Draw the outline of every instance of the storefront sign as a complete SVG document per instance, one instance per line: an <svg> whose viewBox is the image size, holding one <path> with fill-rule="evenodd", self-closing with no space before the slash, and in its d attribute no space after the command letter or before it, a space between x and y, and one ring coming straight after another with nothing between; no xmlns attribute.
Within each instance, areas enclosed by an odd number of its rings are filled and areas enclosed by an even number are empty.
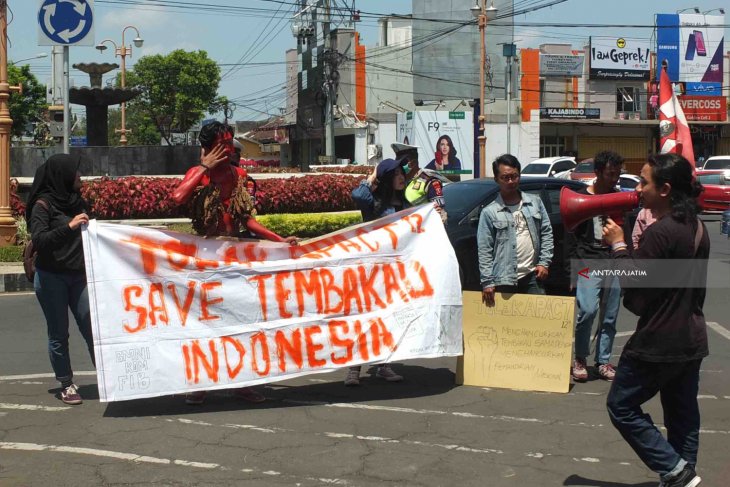
<svg viewBox="0 0 730 487"><path fill-rule="evenodd" d="M540 54L540 75L548 77L552 76L559 77L582 77L583 71L584 56L572 55L564 55Z"/></svg>
<svg viewBox="0 0 730 487"><path fill-rule="evenodd" d="M590 79L647 80L650 76L650 50L649 43L645 41L629 40L622 37L618 38L591 38L590 45Z"/></svg>
<svg viewBox="0 0 730 487"><path fill-rule="evenodd" d="M727 121L727 107L725 97L697 96L684 96L679 98L680 104L688 121Z"/></svg>
<svg viewBox="0 0 730 487"><path fill-rule="evenodd" d="M540 119L544 120L563 119L600 119L600 108L548 108L540 108Z"/></svg>

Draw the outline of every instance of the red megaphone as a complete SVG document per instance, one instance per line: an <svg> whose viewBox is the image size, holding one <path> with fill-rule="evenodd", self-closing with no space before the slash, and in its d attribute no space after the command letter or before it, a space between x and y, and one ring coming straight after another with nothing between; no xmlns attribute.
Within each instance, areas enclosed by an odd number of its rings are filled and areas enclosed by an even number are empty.
<svg viewBox="0 0 730 487"><path fill-rule="evenodd" d="M564 186L560 194L560 211L564 227L571 232L581 223L594 217L604 215L609 216L620 225L623 220L623 214L639 206L639 197L637 192L620 192L597 195L588 195L575 192Z"/></svg>

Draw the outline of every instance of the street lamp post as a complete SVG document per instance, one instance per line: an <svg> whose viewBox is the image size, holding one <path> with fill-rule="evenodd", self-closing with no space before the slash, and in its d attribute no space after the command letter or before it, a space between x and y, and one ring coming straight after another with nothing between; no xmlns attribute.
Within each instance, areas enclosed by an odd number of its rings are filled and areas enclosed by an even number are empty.
<svg viewBox="0 0 730 487"><path fill-rule="evenodd" d="M489 20L493 20L496 16L498 9L494 7L493 0L489 8L486 7L486 0L481 0L481 4L476 4L470 9L473 15L477 18L480 38L480 103L479 130L480 166L480 177L486 177L486 157L485 112L485 72L486 56L485 33L487 22Z"/></svg>
<svg viewBox="0 0 730 487"><path fill-rule="evenodd" d="M43 52L31 57L13 61L9 61L9 63L15 65L21 62L37 59L44 58L48 56L48 52Z"/></svg>
<svg viewBox="0 0 730 487"><path fill-rule="evenodd" d="M132 45L126 46L125 39L125 33L127 29L132 29L136 32L137 36L133 41L134 45L138 48L142 47L144 41L141 37L138 29L135 26L129 25L122 30L122 39L119 47L112 39L105 39L95 46L99 51L103 51L108 48L104 43L111 43L115 49L115 56L121 57L121 88L126 88L126 57L132 55ZM126 134L132 132L126 128L126 102L121 102L121 128L114 131L121 134L119 142L123 146L127 144Z"/></svg>

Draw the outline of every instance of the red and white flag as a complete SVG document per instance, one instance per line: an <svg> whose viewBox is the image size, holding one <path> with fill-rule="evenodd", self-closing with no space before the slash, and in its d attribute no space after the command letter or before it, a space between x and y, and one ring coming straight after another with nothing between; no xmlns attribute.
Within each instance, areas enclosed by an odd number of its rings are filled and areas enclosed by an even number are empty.
<svg viewBox="0 0 730 487"><path fill-rule="evenodd" d="M660 76L659 103L660 153L675 153L683 156L691 163L694 173L695 163L694 154L690 130L686 119L680 104L670 82L666 69L662 69Z"/></svg>

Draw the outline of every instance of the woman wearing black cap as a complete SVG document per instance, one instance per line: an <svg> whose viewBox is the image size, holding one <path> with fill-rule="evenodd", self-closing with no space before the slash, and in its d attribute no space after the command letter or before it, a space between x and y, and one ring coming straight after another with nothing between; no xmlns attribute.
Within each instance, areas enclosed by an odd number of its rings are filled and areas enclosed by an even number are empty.
<svg viewBox="0 0 730 487"><path fill-rule="evenodd" d="M411 206L405 198L405 173L400 163L393 159L384 159L376 168L371 175L352 191L352 197L360 211L364 222L372 221L404 209ZM380 364L376 376L391 382L399 382L403 380L402 376L395 373L388 364ZM354 366L349 368L348 373L344 382L346 386L358 386L361 366Z"/></svg>
<svg viewBox="0 0 730 487"><path fill-rule="evenodd" d="M32 236L33 247L36 252L34 286L36 295L46 318L50 361L56 377L62 387L60 398L65 404L76 405L82 403L82 399L74 382L69 353L69 330L68 309L72 312L94 363L93 344L81 232L81 225L88 223L87 206L80 193L81 184L79 172L81 157L64 154L57 154L49 158L36 172L29 196L26 215Z"/></svg>

